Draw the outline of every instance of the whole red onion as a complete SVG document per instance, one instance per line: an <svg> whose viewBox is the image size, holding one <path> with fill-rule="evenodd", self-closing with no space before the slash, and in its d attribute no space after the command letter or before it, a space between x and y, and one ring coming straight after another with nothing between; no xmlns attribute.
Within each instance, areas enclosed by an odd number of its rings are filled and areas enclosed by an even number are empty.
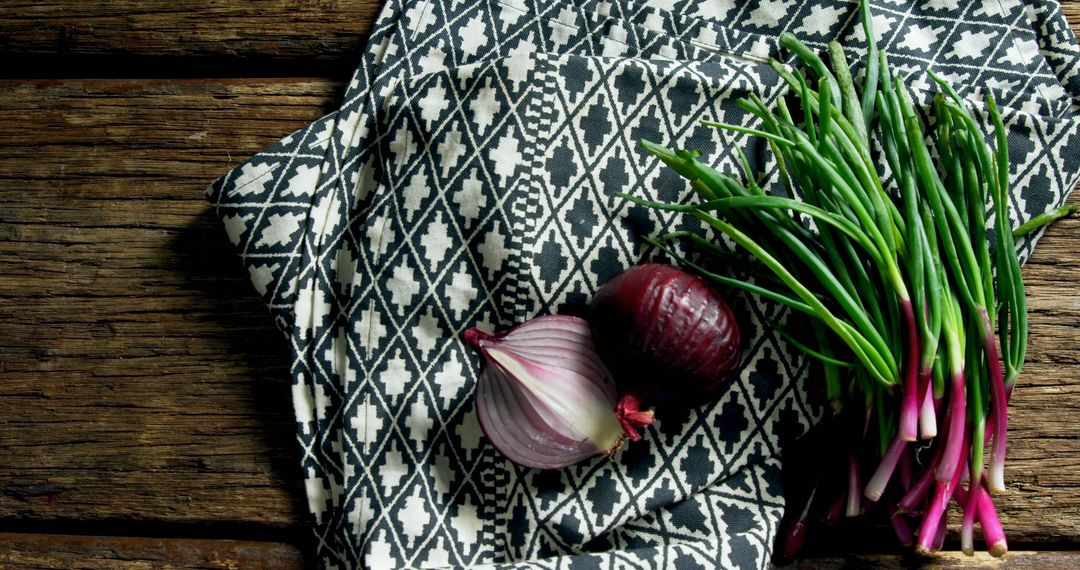
<svg viewBox="0 0 1080 570"><path fill-rule="evenodd" d="M597 350L612 371L621 392L637 392L648 402L662 405L697 405L712 399L741 358L738 326L732 312L720 295L700 277L668 265L644 264L625 270L600 288L592 302L590 322Z"/></svg>

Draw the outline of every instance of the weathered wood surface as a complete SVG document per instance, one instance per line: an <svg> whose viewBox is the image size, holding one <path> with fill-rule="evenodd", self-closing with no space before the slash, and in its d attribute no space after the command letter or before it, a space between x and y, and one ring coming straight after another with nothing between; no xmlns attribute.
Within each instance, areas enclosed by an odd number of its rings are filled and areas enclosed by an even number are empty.
<svg viewBox="0 0 1080 570"><path fill-rule="evenodd" d="M295 545L283 543L221 540L139 538L135 537L112 537L0 533L0 567L9 568L72 569L153 569L192 568L211 570L238 570L243 569L292 570L304 567L304 555Z"/></svg>
<svg viewBox="0 0 1080 570"><path fill-rule="evenodd" d="M130 56L183 56L268 57L299 60L357 58L372 24L383 4L382 0L217 0L177 2L173 0L5 0L0 3L0 53L25 55Z"/></svg>
<svg viewBox="0 0 1080 570"><path fill-rule="evenodd" d="M1076 352L1080 342L1080 219L1073 217L1051 228L1024 270L1027 287L1031 327L1028 360L1011 403L1009 433L1009 460L1007 464L1008 493L998 502L1003 522L1014 540L1035 539L1080 542L1080 414L1080 355ZM1080 204L1080 195L1074 193L1070 201Z"/></svg>
<svg viewBox="0 0 1080 570"><path fill-rule="evenodd" d="M801 570L848 570L859 569L900 570L914 568L926 570L993 568L1012 570L1054 570L1076 568L1080 567L1080 553L1056 551L1019 551L1009 553L1004 560L996 559L985 553L978 553L973 557L966 556L959 552L945 552L937 554L930 558L917 558L913 556L879 555L872 554L810 559L788 567L779 567Z"/></svg>
<svg viewBox="0 0 1080 570"><path fill-rule="evenodd" d="M338 86L325 80L242 82L99 81L0 82L0 323L0 375L0 517L11 529L13 521L156 521L160 523L245 523L280 529L297 524L303 512L294 455L284 344L277 338L200 194L207 182L246 156L326 111ZM999 504L1014 543L1080 541L1080 383L1080 360L1075 350L1080 334L1080 219L1069 219L1052 228L1026 270L1032 315L1030 362L1016 394L1011 426L1010 492Z"/></svg>
<svg viewBox="0 0 1080 570"><path fill-rule="evenodd" d="M1079 38L1080 36L1080 0L1059 0L1060 5L1061 5L1071 27Z"/></svg>
<svg viewBox="0 0 1080 570"><path fill-rule="evenodd" d="M381 0L228 0L196 2L176 2L168 0L6 0L0 3L0 54L8 55L131 56L218 56L232 58L270 57L279 60L355 60L382 4ZM1080 23L1080 0L1063 0L1061 4L1074 28Z"/></svg>
<svg viewBox="0 0 1080 570"><path fill-rule="evenodd" d="M207 183L246 157L330 110L342 86L327 79L118 80L0 81L0 530L16 532L0 535L0 567L298 567L307 532L301 528L305 510L295 449L285 350L200 193ZM203 4L124 0L0 1L0 55L57 56L74 70L87 61L124 64L139 57L199 62L187 70L220 77L260 58L301 64L281 72L290 75L317 59L353 64L381 1L222 0ZM1080 220L1074 217L1053 228L1026 269L1033 323L1029 362L1015 397L1010 429L1009 493L999 504L1012 544L1074 550L1080 541L1080 323ZM1010 555L1007 568L1080 567L1077 552L1026 552ZM841 559L818 558L800 567L906 567L912 559L867 554ZM986 562L949 554L930 567L957 567ZM120 538L21 533L136 534L163 538ZM1080 0L1062 2L1074 27L1080 26ZM213 537L246 538L252 542L204 540Z"/></svg>
<svg viewBox="0 0 1080 570"><path fill-rule="evenodd" d="M77 82L0 83L0 349L0 519L125 520L185 522L240 522L282 527L294 524L303 508L294 440L285 344L273 328L201 194L207 184L241 159L324 113L338 87L327 81L157 82L85 81Z"/></svg>
<svg viewBox="0 0 1080 570"><path fill-rule="evenodd" d="M114 569L133 570L145 568L167 569L174 568L194 568L210 570L228 570L254 568L269 570L296 570L303 567L305 561L300 549L288 543L187 539L160 539L129 537L112 537L0 533L0 566L9 567L52 569ZM1011 570L1036 570L1074 568L1080 567L1080 553L1064 551L1017 551L1009 554L1003 562L981 552L971 558L957 552L942 553L928 559L890 555L863 554L843 557L818 558L779 568L797 570L836 570L860 568L899 569L918 567L927 570L994 567Z"/></svg>

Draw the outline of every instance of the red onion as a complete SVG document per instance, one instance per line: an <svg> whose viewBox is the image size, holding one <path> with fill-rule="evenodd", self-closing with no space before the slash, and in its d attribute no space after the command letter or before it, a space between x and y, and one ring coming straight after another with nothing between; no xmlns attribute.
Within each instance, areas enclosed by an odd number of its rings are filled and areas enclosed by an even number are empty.
<svg viewBox="0 0 1080 570"><path fill-rule="evenodd" d="M627 269L602 286L592 302L590 322L598 350L617 378L621 389L639 393L648 401L660 404L696 405L713 398L740 359L739 330L733 314L720 295L701 278L671 266L659 264L644 264Z"/></svg>
<svg viewBox="0 0 1080 570"><path fill-rule="evenodd" d="M546 316L536 318L503 333L491 335L473 328L465 332L465 339L485 360L478 380L475 400L481 429L494 446L511 461L527 467L544 468L562 468L596 455L610 455L628 439L641 439L636 429L652 423L652 411L640 411L638 398L630 396L617 401L614 379L595 351L588 323L580 318L568 316Z"/></svg>

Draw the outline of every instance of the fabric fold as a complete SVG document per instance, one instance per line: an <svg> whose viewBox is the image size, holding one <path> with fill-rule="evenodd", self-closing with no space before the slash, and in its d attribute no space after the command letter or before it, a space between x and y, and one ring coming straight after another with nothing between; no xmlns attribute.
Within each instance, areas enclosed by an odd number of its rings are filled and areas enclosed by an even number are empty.
<svg viewBox="0 0 1080 570"><path fill-rule="evenodd" d="M681 419L665 419L636 447L556 473L521 469L499 456L480 434L470 400L478 364L458 338L465 327L500 329L541 313L575 312L608 277L643 258L640 236L676 229L702 231L680 219L629 206L616 193L680 200L688 189L634 147L640 137L696 150L720 170L737 172L737 149L749 151L767 178L776 170L764 145L700 126L701 118L753 126L755 122L733 102L749 92L771 101L785 93L767 58L781 56L774 38L788 30L817 48L837 38L853 56L865 42L853 3L839 0L742 4L652 0L482 0L389 0L339 109L256 156L212 185L207 194L278 326L290 340L298 439L319 559L324 567L466 567L669 566L692 562L707 567L765 567L782 510L779 449L811 426L817 416L807 361L763 324L785 318L783 310L741 295L732 300L746 336L744 368L719 400ZM929 97L928 67L953 81L977 110L987 90L1003 105L1013 153L1011 217L1018 223L1065 201L1080 172L1080 127L1076 115L1078 49L1058 5L1050 0L1016 0L958 5L873 3L879 44L917 91ZM1037 236L1020 244L1028 256Z"/></svg>

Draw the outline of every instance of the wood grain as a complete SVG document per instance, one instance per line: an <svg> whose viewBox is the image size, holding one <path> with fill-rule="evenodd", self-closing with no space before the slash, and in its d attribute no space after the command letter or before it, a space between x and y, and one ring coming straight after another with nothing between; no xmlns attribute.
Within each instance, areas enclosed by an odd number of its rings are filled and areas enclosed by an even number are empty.
<svg viewBox="0 0 1080 570"><path fill-rule="evenodd" d="M800 570L831 570L871 568L881 570L898 570L916 568L927 570L993 568L1012 570L1039 570L1075 568L1080 567L1080 553L1064 551L1021 551L1009 553L1003 560L996 559L984 553L977 553L971 558L959 552L947 552L939 553L930 558L921 558L883 554L871 554L809 559L794 565L780 568L794 568Z"/></svg>
<svg viewBox="0 0 1080 570"><path fill-rule="evenodd" d="M115 520L252 524L283 528L296 524L303 511L294 454L284 344L277 338L200 194L205 184L239 160L325 112L339 86L323 80L242 82L105 81L0 82L0 323L0 375L0 519L73 521ZM1080 219L1068 219L1053 228L1026 269L1032 315L1031 359L1016 394L1010 433L1009 492L1000 502L1003 520L1014 543L1080 541L1080 384L1080 360L1075 350L1080 331Z"/></svg>
<svg viewBox="0 0 1080 570"><path fill-rule="evenodd" d="M285 344L274 329L202 195L203 187L238 161L324 113L339 86L326 81L160 82L0 82L0 335L0 519L15 520L216 522L288 527L306 513L298 472Z"/></svg>
<svg viewBox="0 0 1080 570"><path fill-rule="evenodd" d="M1080 541L1080 452L1080 382L1080 356L1076 350L1080 331L1080 219L1074 216L1051 228L1024 269L1030 316L1030 336L1028 359L1010 406L1009 457L1006 476L1009 491L997 502L1012 541L1037 537L1042 540ZM1080 205L1080 194L1074 193L1069 202Z"/></svg>
<svg viewBox="0 0 1080 570"><path fill-rule="evenodd" d="M209 57L244 59L271 57L279 61L346 60L354 63L382 6L382 0L205 0L198 2L176 2L168 0L7 0L0 3L0 54L7 56L8 65L18 64L18 59L9 56L61 55L70 56L144 56ZM1062 0L1061 4L1074 30L1080 23L1080 0ZM57 59L50 62L64 64L65 60Z"/></svg>
<svg viewBox="0 0 1080 570"><path fill-rule="evenodd" d="M85 568L303 568L305 506L296 456L285 350L202 197L201 188L228 168L332 108L342 86L327 79L0 81L0 409L0 530L23 531L0 534L0 567ZM136 0L0 0L0 52L8 65L40 68L31 75L86 73L111 75L292 75L341 68L330 75L344 79L358 56L382 0L211 0L199 3ZM1080 567L1080 394L1080 287L1080 218L1053 227L1026 268L1033 337L1027 366L1015 396L1010 425L1009 492L998 503L1013 546L1063 547L1068 550L1013 552L1003 568ZM950 568L987 566L993 560L951 553L926 561L884 554L813 558L798 568L905 567ZM1080 0L1061 2L1073 29L1080 29ZM889 537L861 548L888 550ZM124 536L70 536L66 532L128 535Z"/></svg>
<svg viewBox="0 0 1080 570"><path fill-rule="evenodd" d="M54 54L86 56L178 56L273 57L278 59L331 60L357 58L364 45L364 40L383 5L382 0L209 0L178 2L166 0L7 0L0 3L0 52L8 56Z"/></svg>
<svg viewBox="0 0 1080 570"><path fill-rule="evenodd" d="M1071 27L1079 39L1080 37L1080 0L1060 0L1060 4Z"/></svg>
<svg viewBox="0 0 1080 570"><path fill-rule="evenodd" d="M288 543L220 540L52 535L13 533L0 533L0 565L7 567L54 569L116 569L120 570L190 568L221 570L256 568L268 570L298 570L304 567L305 560L300 550ZM835 570L855 568L876 568L884 570L916 568L928 570L993 567L1010 570L1036 570L1080 567L1080 553L1067 551L1013 551L1003 560L995 559L982 552L970 558L958 552L939 553L931 558L885 554L859 554L842 557L825 557L806 560L793 565L779 567L799 570Z"/></svg>
<svg viewBox="0 0 1080 570"><path fill-rule="evenodd" d="M158 569L191 568L211 570L235 570L249 568L272 570L293 570L305 567L303 555L296 546L283 543L219 540L169 539L0 533L0 566L8 568L80 569Z"/></svg>

